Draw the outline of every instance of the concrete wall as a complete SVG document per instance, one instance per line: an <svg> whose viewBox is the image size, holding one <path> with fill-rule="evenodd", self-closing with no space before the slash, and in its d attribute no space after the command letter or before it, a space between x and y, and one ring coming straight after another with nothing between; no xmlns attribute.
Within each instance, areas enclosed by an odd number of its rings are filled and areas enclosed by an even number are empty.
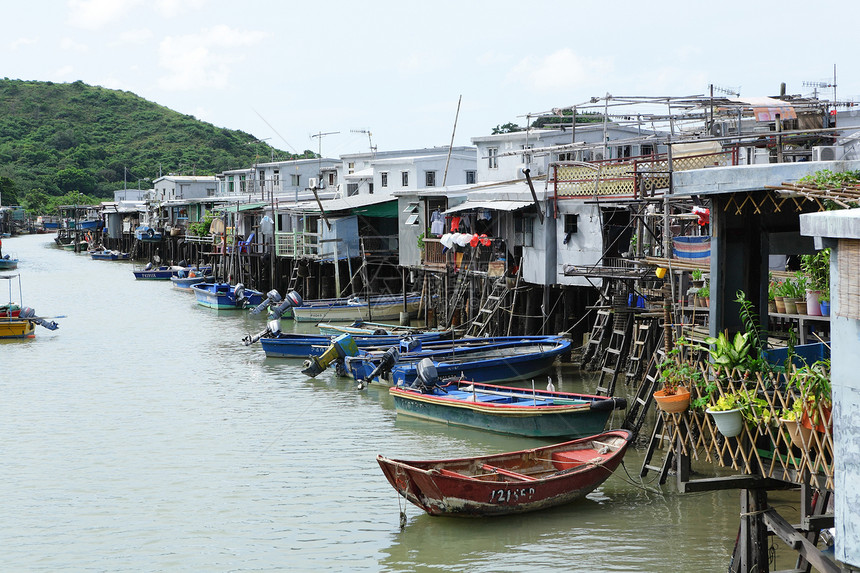
<svg viewBox="0 0 860 573"><path fill-rule="evenodd" d="M713 193L760 190L768 186L777 186L783 183L795 182L802 177L824 169L838 172L860 169L860 161L834 161L830 162L807 162L719 167L677 172L673 174L674 194L695 195Z"/></svg>
<svg viewBox="0 0 860 573"><path fill-rule="evenodd" d="M838 271L840 264L847 264L841 257L838 246L838 239L860 240L860 209L853 209L800 215L801 234L817 237L818 247L831 246L831 342L833 421L835 476L834 516L835 520L835 558L854 567L860 566L860 517L856 510L860 505L860 418L860 381L856 374L860 369L860 320L838 316L842 311L839 305L839 292L848 287L839 283Z"/></svg>
<svg viewBox="0 0 860 573"><path fill-rule="evenodd" d="M565 265L594 265L600 260L603 250L602 219L599 206L576 200L565 200L558 203L559 213L556 223L556 234L555 247L557 254L556 274L554 278L555 283L564 285L588 286L596 283L593 278L590 282L584 277L565 277L563 269ZM571 236L565 245L566 234L564 230L564 218L566 214L577 215L578 231Z"/></svg>

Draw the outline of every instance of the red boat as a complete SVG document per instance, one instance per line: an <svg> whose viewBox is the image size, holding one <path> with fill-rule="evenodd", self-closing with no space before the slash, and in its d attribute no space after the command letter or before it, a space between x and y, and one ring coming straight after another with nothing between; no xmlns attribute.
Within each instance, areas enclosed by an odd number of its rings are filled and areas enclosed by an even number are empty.
<svg viewBox="0 0 860 573"><path fill-rule="evenodd" d="M614 430L597 435L554 445L519 451L478 457L429 461L406 461L389 459L380 455L376 458L390 484L405 498L431 515L474 516L491 516L532 511L564 504L583 497L599 486L611 475L621 462L633 434L626 430Z"/></svg>

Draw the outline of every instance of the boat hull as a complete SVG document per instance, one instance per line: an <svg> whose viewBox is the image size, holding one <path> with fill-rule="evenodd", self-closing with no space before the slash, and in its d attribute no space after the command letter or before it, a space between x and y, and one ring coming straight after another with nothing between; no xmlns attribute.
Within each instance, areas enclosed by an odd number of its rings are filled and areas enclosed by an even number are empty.
<svg viewBox="0 0 860 573"><path fill-rule="evenodd" d="M602 432L613 410L624 403L616 399L587 395L540 391L491 385L471 384L475 391L461 390L455 385L446 392L437 389L432 393L424 393L408 388L392 387L390 391L398 414L460 426L513 435L532 437L580 437L592 435ZM503 402L501 396L506 394L526 396L527 400L519 400L513 403Z"/></svg>
<svg viewBox="0 0 860 573"><path fill-rule="evenodd" d="M0 271L11 270L17 269L18 263L19 262L17 258L11 258L7 259L3 258L0 258Z"/></svg>
<svg viewBox="0 0 860 573"><path fill-rule="evenodd" d="M310 356L320 356L332 344L332 337L324 335L307 335L288 333L281 333L276 337L265 337L260 339L260 343L267 357L280 358L306 358ZM358 348L376 347L385 347L398 346L403 336L394 335L357 335L352 336ZM426 342L430 342L438 340L447 333L424 333L412 335L416 339Z"/></svg>
<svg viewBox="0 0 860 573"><path fill-rule="evenodd" d="M191 286L195 284L200 284L214 280L212 276L202 276L188 277L183 277L171 276L170 279L173 287L179 290L188 292L192 292Z"/></svg>
<svg viewBox="0 0 860 573"><path fill-rule="evenodd" d="M142 280L168 280L174 276L179 276L180 272L189 272L204 273L211 271L211 267L175 267L163 266L159 268L135 270L133 272L135 279Z"/></svg>
<svg viewBox="0 0 860 573"><path fill-rule="evenodd" d="M455 341L450 348L437 351L428 348L410 355L402 355L384 380L376 379L370 381L402 386L411 384L417 378L417 364L424 356L432 359L440 378L460 377L474 382L495 383L513 380L525 380L541 375L551 368L557 357L570 350L570 340L553 337L512 337L506 342L504 337L487 339L487 346L468 348L469 338ZM358 356L346 358L346 369L356 380L367 380L379 361L377 357Z"/></svg>
<svg viewBox="0 0 860 573"><path fill-rule="evenodd" d="M116 251L95 251L90 253L92 260L106 260L110 261L123 260L130 260L130 253L124 253Z"/></svg>
<svg viewBox="0 0 860 573"><path fill-rule="evenodd" d="M263 295L261 292L246 288L244 293L247 301L244 305L238 304L235 295L235 286L222 283L199 283L191 286L192 291L195 293L197 303L202 306L218 310L238 310L259 305L263 299Z"/></svg>
<svg viewBox="0 0 860 573"><path fill-rule="evenodd" d="M388 481L400 495L432 516L484 517L534 511L569 503L582 498L602 484L620 465L633 434L628 430L616 430L581 439L545 447L481 457L431 461L403 461L377 456L377 460Z"/></svg>
<svg viewBox="0 0 860 573"><path fill-rule="evenodd" d="M4 320L0 319L0 339L12 339L35 338L35 326L32 322L25 320L6 319Z"/></svg>
<svg viewBox="0 0 860 573"><path fill-rule="evenodd" d="M369 320L378 321L399 319L401 313L404 309L403 299L399 296L394 296L387 299L372 301L369 306L367 302L359 304L345 304L319 305L307 304L293 308L293 319L299 322L350 322L358 320ZM419 295L407 297L406 312L413 317L417 314L420 299Z"/></svg>

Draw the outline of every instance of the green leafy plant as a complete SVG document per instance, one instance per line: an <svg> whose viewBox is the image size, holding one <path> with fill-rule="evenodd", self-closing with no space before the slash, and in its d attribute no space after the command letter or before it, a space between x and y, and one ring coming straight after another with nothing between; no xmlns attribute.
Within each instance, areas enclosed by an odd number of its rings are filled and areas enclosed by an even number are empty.
<svg viewBox="0 0 860 573"><path fill-rule="evenodd" d="M727 331L719 333L718 337L711 337L705 338L704 342L710 346L701 348L705 350L709 353L714 363L719 367L728 371L737 370L747 371L752 347L750 340L750 333L736 333L734 337L730 339Z"/></svg>
<svg viewBox="0 0 860 573"><path fill-rule="evenodd" d="M691 272L691 276L693 280L697 280L697 281L702 279L702 273L701 269L695 269Z"/></svg>
<svg viewBox="0 0 860 573"><path fill-rule="evenodd" d="M822 291L829 290L830 256L830 249L826 248L816 252L814 255L801 255L801 268L803 272L809 279L809 288Z"/></svg>
<svg viewBox="0 0 860 573"><path fill-rule="evenodd" d="M706 284L704 286L700 287L697 294L700 298L704 298L706 299L710 297L710 291L709 286L710 285Z"/></svg>
<svg viewBox="0 0 860 573"><path fill-rule="evenodd" d="M718 412L739 409L747 423L754 425L760 422L767 424L772 422L769 406L766 400L762 398L758 398L755 394L746 389L741 389L734 392L724 394L717 399L714 405L712 405L708 410Z"/></svg>
<svg viewBox="0 0 860 573"><path fill-rule="evenodd" d="M425 247L424 239L426 235L423 231L417 238L417 245L419 250L423 251Z"/></svg>
<svg viewBox="0 0 860 573"><path fill-rule="evenodd" d="M679 388L701 383L703 378L695 365L684 360L681 355L681 348L688 344L683 338L677 342L675 347L669 352L664 360L658 365L658 369L662 383L663 390L666 395L673 395L677 393Z"/></svg>

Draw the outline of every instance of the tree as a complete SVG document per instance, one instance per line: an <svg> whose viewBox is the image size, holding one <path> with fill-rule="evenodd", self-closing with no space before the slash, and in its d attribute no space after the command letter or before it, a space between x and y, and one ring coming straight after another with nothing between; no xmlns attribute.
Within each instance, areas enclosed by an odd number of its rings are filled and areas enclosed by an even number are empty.
<svg viewBox="0 0 860 573"><path fill-rule="evenodd" d="M507 124L498 125L492 129L492 135L493 135L523 131L525 129L512 122L505 123Z"/></svg>
<svg viewBox="0 0 860 573"><path fill-rule="evenodd" d="M0 177L0 205L15 205L19 204L18 193L14 181L7 177Z"/></svg>
<svg viewBox="0 0 860 573"><path fill-rule="evenodd" d="M81 169L70 167L58 171L56 177L56 182L61 191L65 192L78 191L82 193L90 193L94 191L96 187L96 180L91 174Z"/></svg>

